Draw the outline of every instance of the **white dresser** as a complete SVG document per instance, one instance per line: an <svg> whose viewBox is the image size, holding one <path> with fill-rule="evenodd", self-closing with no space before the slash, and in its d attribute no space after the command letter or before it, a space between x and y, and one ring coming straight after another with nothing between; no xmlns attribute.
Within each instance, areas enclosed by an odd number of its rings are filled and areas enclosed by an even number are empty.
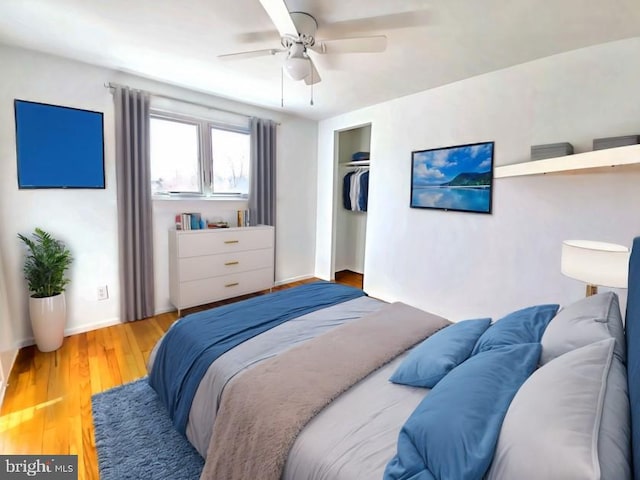
<svg viewBox="0 0 640 480"><path fill-rule="evenodd" d="M192 230L185 231L169 230L169 253L170 301L179 310L195 306L271 288L274 282L274 226L255 226L239 228Z"/></svg>

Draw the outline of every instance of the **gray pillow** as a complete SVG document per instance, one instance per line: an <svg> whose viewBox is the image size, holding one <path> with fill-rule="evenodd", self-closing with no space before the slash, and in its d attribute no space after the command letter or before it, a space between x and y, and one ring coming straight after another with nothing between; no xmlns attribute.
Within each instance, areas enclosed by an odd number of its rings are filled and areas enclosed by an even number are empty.
<svg viewBox="0 0 640 480"><path fill-rule="evenodd" d="M624 364L626 360L626 350L623 324L617 295L611 291L584 298L563 308L551 321L547 327L541 339L542 346L541 365L545 364L556 357L580 347L588 345L603 339L612 338L616 339L615 354Z"/></svg>
<svg viewBox="0 0 640 480"><path fill-rule="evenodd" d="M613 353L615 339L607 339L566 353L538 369L523 385L514 398L504 419L492 464L485 479L489 480L507 479L530 480L627 480L631 478L630 419L625 367Z"/></svg>

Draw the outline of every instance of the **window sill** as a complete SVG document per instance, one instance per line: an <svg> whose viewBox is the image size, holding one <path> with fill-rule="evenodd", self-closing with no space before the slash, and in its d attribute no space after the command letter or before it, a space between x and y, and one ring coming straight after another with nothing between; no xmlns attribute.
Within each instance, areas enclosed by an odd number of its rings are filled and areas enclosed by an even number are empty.
<svg viewBox="0 0 640 480"><path fill-rule="evenodd" d="M248 196L237 195L206 195L170 194L164 195L161 194L157 195L152 195L152 201L208 201L231 202L244 202L248 201Z"/></svg>

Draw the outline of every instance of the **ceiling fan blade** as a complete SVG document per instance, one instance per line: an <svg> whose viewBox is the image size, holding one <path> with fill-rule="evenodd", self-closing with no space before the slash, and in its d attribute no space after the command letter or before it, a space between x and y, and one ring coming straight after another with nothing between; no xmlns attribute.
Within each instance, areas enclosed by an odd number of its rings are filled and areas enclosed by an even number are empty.
<svg viewBox="0 0 640 480"><path fill-rule="evenodd" d="M313 61L309 57L309 61L311 66L311 72L308 76L304 78L304 80L307 85L311 85L319 83L321 80L321 78L317 70Z"/></svg>
<svg viewBox="0 0 640 480"><path fill-rule="evenodd" d="M279 32L281 37L290 36L298 39L298 34L297 29L290 15L284 0L259 0Z"/></svg>
<svg viewBox="0 0 640 480"><path fill-rule="evenodd" d="M379 16L349 20L331 23L325 23L320 16L320 23L316 36L327 38L339 38L378 31L382 32L395 29L418 27L423 27L434 23L434 14L431 10L419 10ZM272 31L260 31L258 32L249 32L236 35L237 42L246 43L251 43L271 41L279 41L278 35Z"/></svg>
<svg viewBox="0 0 640 480"><path fill-rule="evenodd" d="M313 51L323 54L350 53L371 53L382 52L386 49L387 39L384 35L348 38L315 41L317 43L312 47Z"/></svg>
<svg viewBox="0 0 640 480"><path fill-rule="evenodd" d="M280 41L280 37L279 33L272 30L272 31L253 32L243 33L235 35L236 41L240 43L251 43L270 42L277 45Z"/></svg>
<svg viewBox="0 0 640 480"><path fill-rule="evenodd" d="M350 20L326 24L321 23L318 32L318 36L329 37L338 37L367 32L380 31L385 31L395 29L426 26L431 23L432 17L432 13L427 10L416 10L407 12Z"/></svg>
<svg viewBox="0 0 640 480"><path fill-rule="evenodd" d="M270 55L275 55L279 53L287 51L283 49L262 49L258 50L249 51L227 54L218 55L218 59L225 61L230 60L238 60Z"/></svg>

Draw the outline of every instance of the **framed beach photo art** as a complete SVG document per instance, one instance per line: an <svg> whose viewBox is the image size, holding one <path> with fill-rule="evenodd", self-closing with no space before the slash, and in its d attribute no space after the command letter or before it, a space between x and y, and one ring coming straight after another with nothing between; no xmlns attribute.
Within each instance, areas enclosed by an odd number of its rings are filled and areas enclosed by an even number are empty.
<svg viewBox="0 0 640 480"><path fill-rule="evenodd" d="M480 143L416 151L412 151L412 167L410 208L425 208L482 213L491 213L492 197L494 142Z"/></svg>

